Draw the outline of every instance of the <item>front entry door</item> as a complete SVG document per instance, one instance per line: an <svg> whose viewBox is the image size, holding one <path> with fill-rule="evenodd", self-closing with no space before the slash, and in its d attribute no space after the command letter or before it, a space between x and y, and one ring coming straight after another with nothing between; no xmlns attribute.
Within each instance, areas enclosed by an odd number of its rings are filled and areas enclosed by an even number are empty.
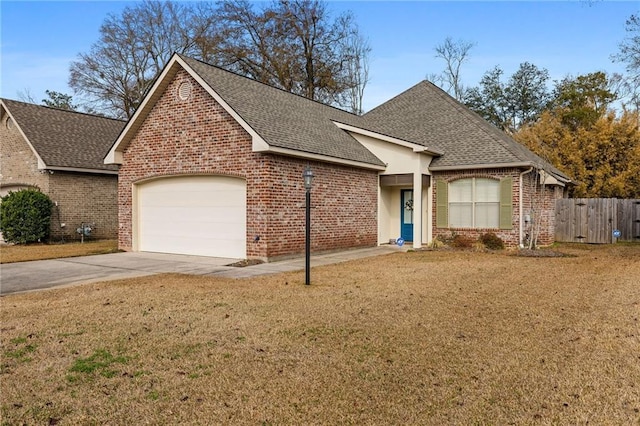
<svg viewBox="0 0 640 426"><path fill-rule="evenodd" d="M413 241L413 189L406 189L401 191L401 237L406 241Z"/></svg>

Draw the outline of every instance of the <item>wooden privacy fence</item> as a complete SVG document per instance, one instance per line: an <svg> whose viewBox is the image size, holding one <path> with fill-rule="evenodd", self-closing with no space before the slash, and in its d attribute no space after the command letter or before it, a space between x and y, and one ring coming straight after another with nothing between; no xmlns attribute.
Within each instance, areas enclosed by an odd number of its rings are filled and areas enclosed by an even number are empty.
<svg viewBox="0 0 640 426"><path fill-rule="evenodd" d="M613 243L617 241L629 241L640 242L640 199L622 199L608 198L598 199L579 198L575 199L560 199L556 201L555 239L559 242L608 243Z"/></svg>

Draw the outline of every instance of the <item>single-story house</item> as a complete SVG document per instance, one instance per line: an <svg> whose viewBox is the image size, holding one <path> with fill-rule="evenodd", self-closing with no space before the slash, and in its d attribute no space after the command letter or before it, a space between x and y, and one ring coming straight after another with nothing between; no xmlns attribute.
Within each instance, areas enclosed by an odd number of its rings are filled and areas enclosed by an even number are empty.
<svg viewBox="0 0 640 426"><path fill-rule="evenodd" d="M314 252L386 244L401 237L417 249L441 235L495 233L511 246L521 244L528 230L532 205L542 218L539 242L552 243L554 232L554 199L561 197L570 179L426 80L360 117L175 53L162 72L105 158L105 164L119 164L119 245L121 249L239 258L269 259L304 253L305 191L302 175L308 166L314 175L311 193L311 247Z"/></svg>
<svg viewBox="0 0 640 426"><path fill-rule="evenodd" d="M91 237L100 238L116 238L118 233L117 182L117 166L104 164L104 157L125 125L124 121L5 99L0 99L0 197L24 188L37 188L51 198L55 205L52 213L51 236L54 240L64 238L70 239L81 238L76 231L83 223L92 225Z"/></svg>

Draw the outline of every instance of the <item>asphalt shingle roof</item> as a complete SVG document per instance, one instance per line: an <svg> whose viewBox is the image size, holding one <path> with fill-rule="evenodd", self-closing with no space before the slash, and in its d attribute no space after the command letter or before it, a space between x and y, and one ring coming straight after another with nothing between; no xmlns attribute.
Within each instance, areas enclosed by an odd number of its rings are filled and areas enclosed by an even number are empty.
<svg viewBox="0 0 640 426"><path fill-rule="evenodd" d="M264 84L232 73L188 57L180 56L204 81L224 99L235 112L271 146L376 165L384 165L380 160L346 132L338 128L332 121L361 126L361 117Z"/></svg>
<svg viewBox="0 0 640 426"><path fill-rule="evenodd" d="M471 167L476 166L526 164L541 166L555 175L568 179L564 174L470 110L430 82L423 81L364 115L360 116L304 98L188 57L179 56L214 90L271 146L372 164L382 165L382 162L347 133L336 126L333 121L346 124L417 144L444 154L432 160L431 167Z"/></svg>
<svg viewBox="0 0 640 426"><path fill-rule="evenodd" d="M542 166L554 174L564 178L568 177L506 134L457 101L430 82L423 81L385 103L365 114L363 118L372 127L382 132L426 146L444 153L432 161L431 167L470 167L476 165L527 163Z"/></svg>
<svg viewBox="0 0 640 426"><path fill-rule="evenodd" d="M126 124L124 121L71 111L63 110L6 99L1 99L8 110L35 150L48 167L57 167L117 171L117 166L111 165L105 165L103 159Z"/></svg>

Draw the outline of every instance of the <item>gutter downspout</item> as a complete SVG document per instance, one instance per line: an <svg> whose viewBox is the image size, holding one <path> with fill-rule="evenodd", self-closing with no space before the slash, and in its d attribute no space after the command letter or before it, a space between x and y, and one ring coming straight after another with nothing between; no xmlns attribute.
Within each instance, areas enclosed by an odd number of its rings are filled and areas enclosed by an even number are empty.
<svg viewBox="0 0 640 426"><path fill-rule="evenodd" d="M529 169L519 174L519 247L524 248L523 244L524 230L523 205L523 199L524 201L523 192L523 176L533 171L535 167L530 167Z"/></svg>

